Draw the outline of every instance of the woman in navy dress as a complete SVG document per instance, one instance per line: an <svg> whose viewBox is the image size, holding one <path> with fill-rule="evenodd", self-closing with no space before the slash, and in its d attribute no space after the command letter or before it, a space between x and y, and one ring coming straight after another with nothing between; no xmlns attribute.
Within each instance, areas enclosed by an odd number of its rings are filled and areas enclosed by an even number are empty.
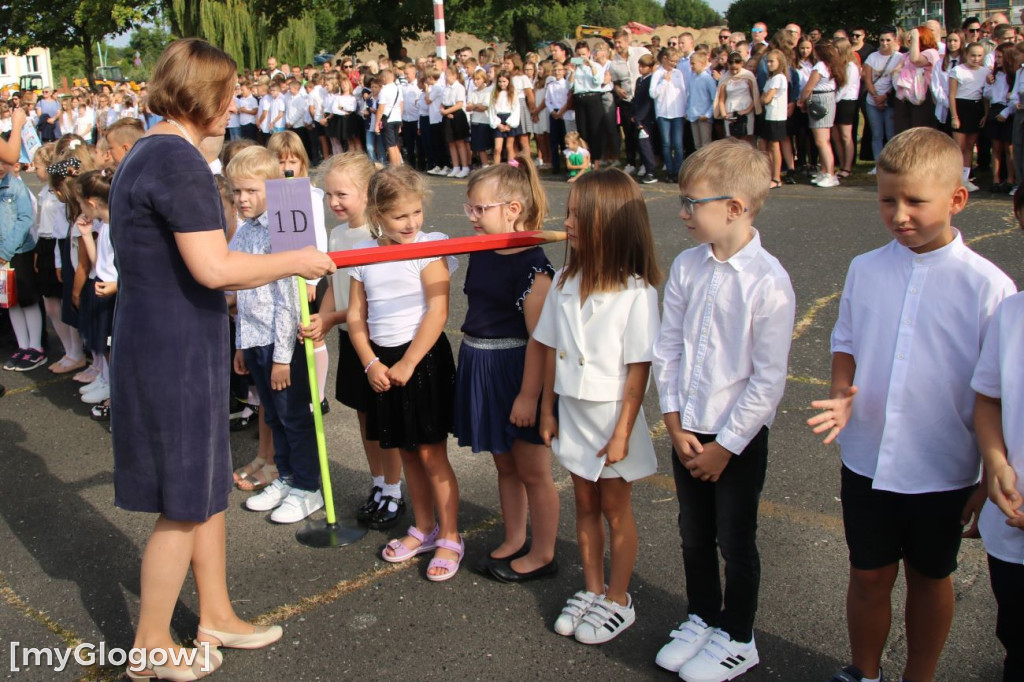
<svg viewBox="0 0 1024 682"><path fill-rule="evenodd" d="M315 279L335 270L328 256L311 249L261 256L229 252L225 239L223 210L214 178L196 145L204 138L223 135L233 100L236 64L227 54L198 38L173 42L161 56L149 85L149 108L165 118L134 146L116 171L110 194L111 233L120 274L119 293L111 352L115 504L122 509L160 514L142 559L140 612L134 646L152 651L177 648L170 635L170 618L190 564L199 590L199 641L222 647L255 648L275 642L282 635L280 627L258 628L239 619L232 608L226 583L224 514L231 483L228 405L228 318L223 289L250 289L294 274ZM143 668L158 677L195 679L221 664L222 656L212 653L206 670L201 655L191 670L149 663ZM151 677L140 670L129 671L130 676Z"/></svg>

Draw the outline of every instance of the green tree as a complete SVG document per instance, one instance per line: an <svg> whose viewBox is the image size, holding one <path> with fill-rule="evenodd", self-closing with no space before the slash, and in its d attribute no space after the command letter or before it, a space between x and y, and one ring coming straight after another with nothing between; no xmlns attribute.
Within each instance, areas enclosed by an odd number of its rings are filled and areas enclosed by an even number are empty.
<svg viewBox="0 0 1024 682"><path fill-rule="evenodd" d="M15 51L23 51L36 46L42 46L57 50L73 47L81 48L87 77L91 86L95 85L94 77L95 63L95 44L109 34L119 33L139 25L155 16L157 6L144 0L137 2L126 0L69 0L60 4L45 0L21 0L4 7L10 10L2 24L3 45Z"/></svg>
<svg viewBox="0 0 1024 682"><path fill-rule="evenodd" d="M769 26L769 34L794 20L806 30L813 26L828 32L840 28L847 28L855 24L860 24L873 33L883 26L892 24L897 14L897 0L859 0L853 3L846 0L736 0L728 9L726 15L729 26L738 27L748 27L761 20Z"/></svg>
<svg viewBox="0 0 1024 682"><path fill-rule="evenodd" d="M665 0L664 13L668 22L678 26L683 26L695 28L702 28L710 26L720 25L722 20L721 16L703 0Z"/></svg>
<svg viewBox="0 0 1024 682"><path fill-rule="evenodd" d="M432 29L433 23L433 12L431 0L402 0L398 2L391 0L351 0L353 1L335 6L334 21L328 26L319 28L326 35L334 35L337 44L327 49L334 51L340 48L348 52L358 51L375 42L384 43L392 60L399 57L403 40L416 38L420 31Z"/></svg>

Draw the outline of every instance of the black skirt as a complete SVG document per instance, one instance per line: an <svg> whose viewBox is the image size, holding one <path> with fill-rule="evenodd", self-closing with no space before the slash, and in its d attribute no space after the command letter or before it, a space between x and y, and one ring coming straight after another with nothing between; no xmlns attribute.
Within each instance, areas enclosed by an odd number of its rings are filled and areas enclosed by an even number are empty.
<svg viewBox="0 0 1024 682"><path fill-rule="evenodd" d="M95 292L96 279L89 277L80 295L79 314L79 327L84 346L90 353L105 354L109 348L108 340L111 335L113 323L116 296L98 297Z"/></svg>
<svg viewBox="0 0 1024 682"><path fill-rule="evenodd" d="M395 386L382 393L372 392L372 401L367 414L367 440L379 441L381 448L398 448L413 452L421 445L444 442L452 430L454 406L455 364L451 347L446 335L442 333L438 340L417 366L406 386L400 387ZM391 366L402 358L410 344L387 348L371 343L374 352L383 364Z"/></svg>
<svg viewBox="0 0 1024 682"><path fill-rule="evenodd" d="M18 306L23 308L37 304L40 295L40 291L34 265L35 255L34 250L22 253L16 254L11 258L9 265L15 272Z"/></svg>
<svg viewBox="0 0 1024 682"><path fill-rule="evenodd" d="M57 240L61 258L62 292L61 318L63 322L77 329L78 325L78 311L73 302L73 291L75 272L75 266L71 263L70 236Z"/></svg>
<svg viewBox="0 0 1024 682"><path fill-rule="evenodd" d="M836 104L836 112L834 125L853 125L856 120L858 108L858 100L838 100Z"/></svg>
<svg viewBox="0 0 1024 682"><path fill-rule="evenodd" d="M445 116L443 120L445 139L446 143L451 143L469 138L470 134L469 122L464 110L454 111L452 119Z"/></svg>
<svg viewBox="0 0 1024 682"><path fill-rule="evenodd" d="M980 100L968 100L956 98L957 113L959 121L959 127L951 129L955 132L963 134L976 134L980 132L981 126L981 119L984 114L984 103ZM952 125L952 115L950 115L950 122Z"/></svg>
<svg viewBox="0 0 1024 682"><path fill-rule="evenodd" d="M339 337L336 379L336 399L346 406L360 412L367 412L371 404L373 391L370 387L362 365L352 343L347 329L339 329Z"/></svg>
<svg viewBox="0 0 1024 682"><path fill-rule="evenodd" d="M40 294L45 297L52 298L61 298L63 290L63 285L57 277L55 262L55 250L57 242L54 238L39 237L35 249L37 281Z"/></svg>

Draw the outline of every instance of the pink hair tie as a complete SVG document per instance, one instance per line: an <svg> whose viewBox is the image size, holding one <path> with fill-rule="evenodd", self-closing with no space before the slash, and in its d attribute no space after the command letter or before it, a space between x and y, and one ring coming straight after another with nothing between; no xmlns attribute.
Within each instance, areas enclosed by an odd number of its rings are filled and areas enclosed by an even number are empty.
<svg viewBox="0 0 1024 682"><path fill-rule="evenodd" d="M520 164L519 163L516 159L512 159L507 162L510 166L518 168Z"/></svg>

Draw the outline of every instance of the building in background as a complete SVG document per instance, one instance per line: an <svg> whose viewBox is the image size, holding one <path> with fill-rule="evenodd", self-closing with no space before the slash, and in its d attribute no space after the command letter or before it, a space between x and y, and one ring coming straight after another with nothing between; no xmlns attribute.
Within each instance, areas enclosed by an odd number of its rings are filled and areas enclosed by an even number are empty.
<svg viewBox="0 0 1024 682"><path fill-rule="evenodd" d="M52 66L49 48L33 48L22 55L11 53L0 52L0 88L8 91L19 90L40 90L44 87L53 87Z"/></svg>

